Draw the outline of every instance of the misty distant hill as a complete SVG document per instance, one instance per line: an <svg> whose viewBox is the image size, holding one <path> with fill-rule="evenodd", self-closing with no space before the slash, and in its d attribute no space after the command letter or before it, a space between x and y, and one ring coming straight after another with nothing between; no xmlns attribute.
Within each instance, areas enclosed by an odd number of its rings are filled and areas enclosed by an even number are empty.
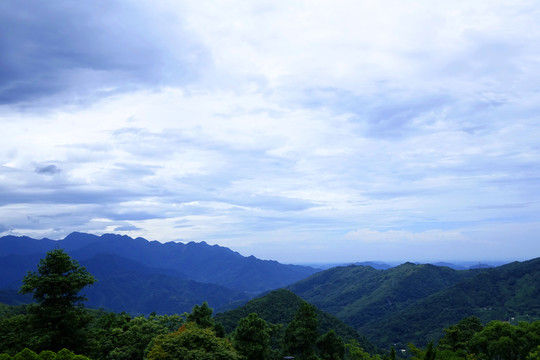
<svg viewBox="0 0 540 360"><path fill-rule="evenodd" d="M62 240L38 239L10 236L0 238L0 290L17 290L26 271L35 270L40 258L48 251L57 247L62 248L91 272L99 281L84 291L89 297L88 305L135 313L147 313L152 311L167 313L190 311L193 305L206 301L217 309L232 301L247 300L255 294L285 286L315 273L316 269L303 266L281 264L275 261L260 260L252 256L246 257L225 247L191 242L187 244L170 242L165 244L140 238L109 234L99 236L82 233L73 233ZM12 296L12 302L21 301L21 297Z"/></svg>

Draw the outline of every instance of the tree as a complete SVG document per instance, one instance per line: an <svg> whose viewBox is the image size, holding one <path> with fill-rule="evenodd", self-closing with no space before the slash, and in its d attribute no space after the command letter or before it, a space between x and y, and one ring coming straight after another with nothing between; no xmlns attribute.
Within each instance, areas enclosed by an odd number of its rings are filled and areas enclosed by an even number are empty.
<svg viewBox="0 0 540 360"><path fill-rule="evenodd" d="M187 321L195 323L201 327L205 328L209 328L214 326L214 321L212 318L213 309L209 307L207 302L203 302L202 306L196 305L192 308L192 312L187 316Z"/></svg>
<svg viewBox="0 0 540 360"><path fill-rule="evenodd" d="M225 337L225 330L222 324L218 322L216 322L212 316L213 309L209 307L207 302L203 302L202 306L196 305L194 306L191 313L187 314L187 321L195 323L201 327L206 328L212 328L215 332L218 337Z"/></svg>
<svg viewBox="0 0 540 360"><path fill-rule="evenodd" d="M241 358L228 340L218 337L212 329L208 328L203 328L194 323L189 323L181 327L177 332L158 336L154 339L152 347L146 356L147 360L172 360L179 359L202 360L240 360Z"/></svg>
<svg viewBox="0 0 540 360"><path fill-rule="evenodd" d="M439 340L438 347L442 350L448 350L455 352L463 356L467 353L469 342L475 334L483 330L484 326L479 318L474 316L470 316L463 319L456 324L444 329L445 335Z"/></svg>
<svg viewBox="0 0 540 360"><path fill-rule="evenodd" d="M305 302L303 302L295 315L294 319L290 322L285 331L284 340L284 347L285 355L291 355L300 360L310 360L316 358L315 351L316 341L319 337L318 328L318 320L315 307Z"/></svg>
<svg viewBox="0 0 540 360"><path fill-rule="evenodd" d="M352 339L348 341L345 345L346 353L346 359L351 360L370 360L371 358L370 354L364 351L364 350L357 341Z"/></svg>
<svg viewBox="0 0 540 360"><path fill-rule="evenodd" d="M78 293L85 287L92 284L97 280L84 268L80 266L77 262L61 249L56 249L48 252L45 258L40 260L37 271L29 272L24 278L20 293L31 293L38 304L29 308L30 320L34 333L31 344L35 350L49 350L58 351L65 347L74 350L82 350L86 337L83 334L91 318L83 310L83 301L87 299Z"/></svg>
<svg viewBox="0 0 540 360"><path fill-rule="evenodd" d="M237 327L232 336L234 346L243 357L248 360L265 360L269 358L270 352L270 329L266 321L253 312L246 317L240 320Z"/></svg>
<svg viewBox="0 0 540 360"><path fill-rule="evenodd" d="M540 321L536 321L531 323L521 322L516 326L501 321L495 320L487 324L485 328L480 332L476 333L470 341L469 352L475 354L478 359L483 360L497 359L512 360L517 360L526 359L540 342Z"/></svg>
<svg viewBox="0 0 540 360"><path fill-rule="evenodd" d="M343 340L338 336L336 334L334 330L330 330L325 334L320 337L317 341L317 347L319 351L319 355L321 359L326 360L340 360L344 358L345 352L345 344Z"/></svg>

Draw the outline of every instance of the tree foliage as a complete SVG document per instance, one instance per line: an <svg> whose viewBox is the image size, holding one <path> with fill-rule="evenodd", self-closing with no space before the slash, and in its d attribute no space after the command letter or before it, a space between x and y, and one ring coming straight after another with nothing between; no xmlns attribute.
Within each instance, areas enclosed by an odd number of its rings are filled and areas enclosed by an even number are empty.
<svg viewBox="0 0 540 360"><path fill-rule="evenodd" d="M31 293L38 304L29 308L31 326L34 332L33 336L29 340L29 345L36 350L50 350L57 351L66 348L82 351L85 345L83 340L87 338L83 334L90 319L82 309L82 302L87 299L78 293L85 287L92 284L97 280L84 268L80 266L77 262L61 249L56 249L48 252L45 258L40 260L37 271L29 272L24 278L20 293Z"/></svg>
<svg viewBox="0 0 540 360"><path fill-rule="evenodd" d="M174 360L179 359L202 360L240 360L241 358L228 340L218 337L212 329L208 328L203 328L194 323L189 323L184 325L176 332L159 336L154 339L153 344L146 357L149 360Z"/></svg>
<svg viewBox="0 0 540 360"><path fill-rule="evenodd" d="M283 346L284 346L285 355L295 356L296 359L303 360L315 359L316 347L316 342L319 336L318 329L319 324L314 306L307 303L303 302L295 315L294 319L290 322L285 331Z"/></svg>
<svg viewBox="0 0 540 360"><path fill-rule="evenodd" d="M530 354L540 343L540 321L530 323L526 322L520 322L517 326L501 321L492 321L486 325L482 331L476 333L472 338L469 345L469 352L475 354L479 359L486 360L497 360L501 359L508 360L517 360L526 359Z"/></svg>
<svg viewBox="0 0 540 360"><path fill-rule="evenodd" d="M61 249L56 249L48 252L45 258L40 260L37 271L29 272L24 278L20 293L31 293L33 297L41 306L60 309L68 308L82 304L86 297L78 293L86 286L93 284L96 280L85 268L80 266L77 261L73 259Z"/></svg>
<svg viewBox="0 0 540 360"><path fill-rule="evenodd" d="M317 348L319 353L319 357L323 360L340 360L344 358L345 352L345 344L343 340L336 334L334 330L330 330L330 331L320 337L317 341Z"/></svg>
<svg viewBox="0 0 540 360"><path fill-rule="evenodd" d="M483 329L484 327L481 321L478 317L472 316L463 319L456 324L444 329L445 334L439 341L438 345L441 350L448 350L459 353L461 355L465 355L469 346L469 342L475 334Z"/></svg>
<svg viewBox="0 0 540 360"><path fill-rule="evenodd" d="M261 318L255 313L251 313L246 317L240 320L236 329L232 336L234 346L243 357L247 360L265 360L269 358L271 349L270 346L270 328L266 321Z"/></svg>
<svg viewBox="0 0 540 360"><path fill-rule="evenodd" d="M91 360L87 357L82 355L76 355L71 351L65 348L61 350L56 353L52 351L48 350L41 351L39 354L28 348L24 348L13 356L13 357L5 353L0 354L0 360Z"/></svg>

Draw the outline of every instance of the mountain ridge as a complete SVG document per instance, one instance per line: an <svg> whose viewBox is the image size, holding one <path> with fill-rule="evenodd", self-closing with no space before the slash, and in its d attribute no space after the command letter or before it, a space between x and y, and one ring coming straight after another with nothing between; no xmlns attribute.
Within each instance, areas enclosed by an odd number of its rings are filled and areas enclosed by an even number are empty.
<svg viewBox="0 0 540 360"><path fill-rule="evenodd" d="M522 318L532 320L540 317L540 257L522 262L515 262L491 268L459 270L427 264L406 263L387 270L378 270L363 266L350 266L330 269L320 272L287 287L306 301L334 315L353 327L378 346L385 348L395 344L405 347L409 341L424 346L431 340L437 340L442 334L442 329L457 322L467 316L477 316L486 322L492 320L508 320L512 318Z"/></svg>
<svg viewBox="0 0 540 360"><path fill-rule="evenodd" d="M252 257L245 257L229 248L201 243L190 242L186 244L173 242L161 243L157 241L149 241L143 238L132 238L126 235L104 234L100 236L84 233L75 232L66 236L63 240L37 239L9 236L0 238L0 254L5 256L10 254L27 255L42 254L59 246L79 261L100 253L113 253L129 259L135 260L149 266L176 269L195 281L205 283L212 283L234 289L249 292L254 294L283 287L314 273L319 270L310 267L282 264L272 260L263 260Z"/></svg>
<svg viewBox="0 0 540 360"><path fill-rule="evenodd" d="M205 301L217 309L232 303L245 302L260 292L273 290L290 284L318 270L312 268L293 265L284 265L274 261L256 259L252 256L246 257L225 247L203 243L162 243L141 238L132 238L126 235L106 234L100 236L75 232L62 240L38 239L10 236L0 238L0 288L4 302L15 304L23 303L29 299L16 293L22 284L22 280L27 271L35 271L40 259L49 251L56 248L62 248L74 259L87 268L98 280L95 285L83 290L88 296L87 306L102 307L116 311L125 311L136 314L155 312L167 314L189 312L192 307Z"/></svg>

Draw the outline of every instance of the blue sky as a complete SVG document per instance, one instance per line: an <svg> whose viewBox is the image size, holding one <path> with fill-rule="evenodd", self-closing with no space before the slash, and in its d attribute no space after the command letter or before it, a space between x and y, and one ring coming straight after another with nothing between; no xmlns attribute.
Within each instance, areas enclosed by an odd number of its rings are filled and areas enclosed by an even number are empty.
<svg viewBox="0 0 540 360"><path fill-rule="evenodd" d="M540 7L536 1L233 1L71 1L5 0L0 3L0 106L0 233L60 239L73 231L124 234L162 241L202 241L225 246L244 254L286 262L306 262L478 260L522 260L540 256Z"/></svg>

